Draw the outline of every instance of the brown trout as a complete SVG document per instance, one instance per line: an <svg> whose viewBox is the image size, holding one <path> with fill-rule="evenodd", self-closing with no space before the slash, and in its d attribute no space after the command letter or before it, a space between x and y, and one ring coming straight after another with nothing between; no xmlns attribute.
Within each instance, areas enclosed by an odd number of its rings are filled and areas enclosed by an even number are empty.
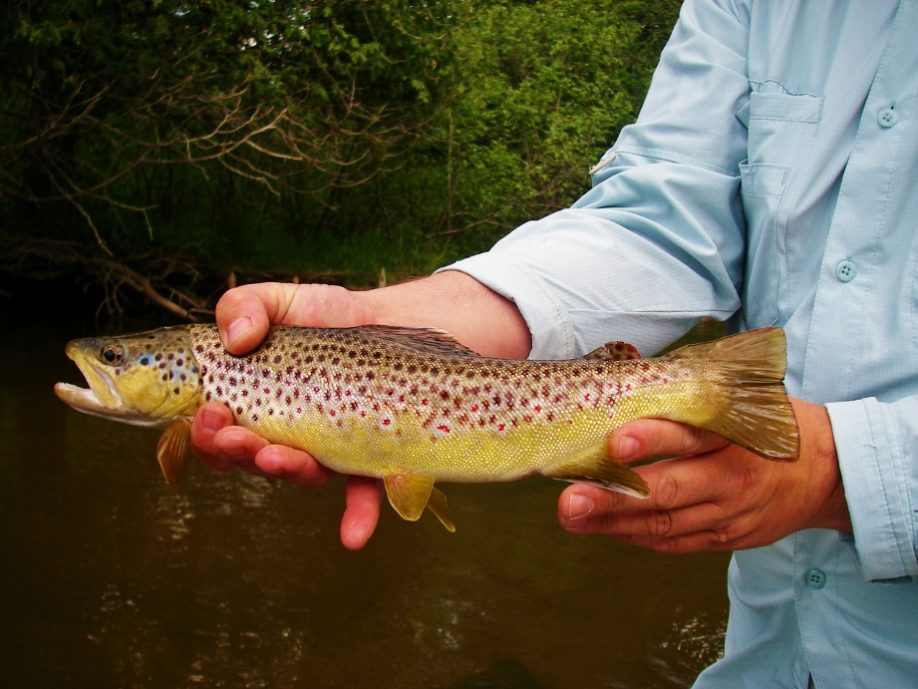
<svg viewBox="0 0 918 689"><path fill-rule="evenodd" d="M644 498L650 491L640 475L607 457L606 444L609 433L630 420L652 417L669 419L710 430L768 459L796 459L798 448L797 423L783 385L786 362L784 332L778 328L765 328L682 348L656 359L640 359L632 345L612 342L580 359L560 361L506 360L479 356L441 331L381 326L324 329L273 327L259 349L242 357L225 352L215 325L187 325L118 337L70 341L65 351L85 376L89 389L58 382L54 390L63 401L79 411L142 426L167 426L156 452L165 477L174 486L186 463L191 417L204 401L219 401L232 411L237 422L271 441L307 451L323 465L338 472L382 478L391 505L402 518L415 521L427 507L452 531L444 495L433 486L436 481L478 482L507 481L535 474L576 482L588 482Z"/></svg>

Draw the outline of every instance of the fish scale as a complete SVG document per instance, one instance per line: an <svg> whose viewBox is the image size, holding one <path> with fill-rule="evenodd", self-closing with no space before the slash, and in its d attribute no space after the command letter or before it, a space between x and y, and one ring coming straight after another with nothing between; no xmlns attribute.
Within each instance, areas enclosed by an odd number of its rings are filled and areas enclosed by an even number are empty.
<svg viewBox="0 0 918 689"><path fill-rule="evenodd" d="M667 418L712 430L768 458L794 458L797 450L797 426L782 383L785 361L783 330L772 327L683 348L658 359L640 359L632 346L613 342L576 361L517 361L480 357L440 331L379 326L319 329L274 326L258 349L242 357L225 352L214 324L175 327L118 338L74 341L67 350L88 379L90 391L59 384L58 395L77 409L134 423L170 423L156 453L171 484L184 464L189 416L205 401L219 402L232 411L237 422L273 442L303 449L334 471L383 478L391 504L405 519L416 520L426 506L452 530L444 496L433 486L436 481L506 481L537 473L570 481L586 481L634 495L647 496L647 486L638 474L606 457L606 439L611 431L630 420L651 417Z"/></svg>

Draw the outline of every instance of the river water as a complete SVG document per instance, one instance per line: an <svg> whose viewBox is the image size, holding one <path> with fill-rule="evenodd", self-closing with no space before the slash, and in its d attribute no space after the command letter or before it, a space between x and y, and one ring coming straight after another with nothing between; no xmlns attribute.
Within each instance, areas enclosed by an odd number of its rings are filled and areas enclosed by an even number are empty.
<svg viewBox="0 0 918 689"><path fill-rule="evenodd" d="M185 493L174 494L160 477L153 453L157 433L74 413L57 400L51 388L56 380L83 381L62 352L66 339L89 333L7 328L0 344L0 530L4 550L0 594L3 618L0 686L121 688L244 687L383 689L646 689L684 687L721 651L726 614L724 555L661 556L598 537L570 536L557 525L554 514L560 484L540 477L505 485L444 485L458 532L452 536L427 514L417 524L402 523L386 505L378 533L363 552L349 553L338 544L338 522L344 497L340 481L309 491L240 474L217 474L198 466Z"/></svg>

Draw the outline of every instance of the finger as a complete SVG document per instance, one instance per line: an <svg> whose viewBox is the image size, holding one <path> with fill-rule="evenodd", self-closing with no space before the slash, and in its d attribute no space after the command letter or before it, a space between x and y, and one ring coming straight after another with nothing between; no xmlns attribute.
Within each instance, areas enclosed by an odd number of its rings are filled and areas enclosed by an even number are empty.
<svg viewBox="0 0 918 689"><path fill-rule="evenodd" d="M273 478L280 478L297 484L304 487L315 487L325 482L334 473L320 465L310 454L300 450L280 445L266 445L256 453L254 460L255 464L265 476Z"/></svg>
<svg viewBox="0 0 918 689"><path fill-rule="evenodd" d="M650 549L662 553L674 553L685 554L701 552L727 552L735 550L739 547L720 531L703 530L676 537L628 537L620 539L633 545Z"/></svg>
<svg viewBox="0 0 918 689"><path fill-rule="evenodd" d="M722 507L714 503L702 503L689 507L671 510L643 509L625 509L610 513L597 511L565 525L568 530L577 533L600 533L630 542L651 542L677 539L703 532L711 534L717 543L725 543L729 537L729 522Z"/></svg>
<svg viewBox="0 0 918 689"><path fill-rule="evenodd" d="M241 354L248 352L261 342L270 324L298 325L316 327L348 327L373 322L374 314L364 302L355 298L353 293L340 286L316 284L301 285L273 282L246 285L227 291L217 304L216 317L224 344L232 353Z"/></svg>
<svg viewBox="0 0 918 689"><path fill-rule="evenodd" d="M579 486L564 491L559 502L558 517L562 526L571 533L609 535L625 542L663 552L685 552L730 550L734 546L731 521L719 505L712 503L703 503L680 509L662 510L650 507L647 502L593 487Z"/></svg>
<svg viewBox="0 0 918 689"><path fill-rule="evenodd" d="M214 469L224 471L231 469L232 465L223 458L214 444L214 438L217 432L234 423L232 414L224 405L213 402L204 405L198 410L193 421L191 431L192 451L205 464Z"/></svg>
<svg viewBox="0 0 918 689"><path fill-rule="evenodd" d="M350 550L357 550L363 548L373 533L378 523L382 493L381 483L377 480L364 477L352 476L348 478L346 492L346 508L342 520L340 530L340 538L343 545Z"/></svg>
<svg viewBox="0 0 918 689"><path fill-rule="evenodd" d="M616 513L626 511L644 513L663 510L673 510L705 504L724 504L733 496L742 492L750 471L756 464L747 465L741 451L734 453L718 453L660 461L652 465L640 467L638 471L648 484L651 493L646 499L636 498L588 484L574 484L563 491L558 502L558 515L563 524L574 523L586 518L593 520L613 519Z"/></svg>
<svg viewBox="0 0 918 689"><path fill-rule="evenodd" d="M695 455L709 452L723 447L729 443L716 434L685 424L662 419L642 419L625 424L610 435L608 447L609 455L618 461L627 463L655 457Z"/></svg>
<svg viewBox="0 0 918 689"><path fill-rule="evenodd" d="M264 438L240 426L229 426L220 430L214 435L213 444L219 458L232 467L244 470L252 473L261 474L255 463L255 457L257 453L269 444Z"/></svg>
<svg viewBox="0 0 918 689"><path fill-rule="evenodd" d="M244 354L255 348L265 336L273 315L286 311L296 285L279 283L261 283L232 289L223 294L217 304L215 312L217 323L224 346L233 354Z"/></svg>

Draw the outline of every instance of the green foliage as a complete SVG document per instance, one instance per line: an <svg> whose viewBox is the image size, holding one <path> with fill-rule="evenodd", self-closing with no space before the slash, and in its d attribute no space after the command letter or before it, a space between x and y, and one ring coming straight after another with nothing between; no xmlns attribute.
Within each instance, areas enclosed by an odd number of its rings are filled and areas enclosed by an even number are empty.
<svg viewBox="0 0 918 689"><path fill-rule="evenodd" d="M353 281L370 280L383 265L395 276L424 272L458 255L483 249L514 225L571 203L588 185L586 171L637 112L653 67L678 10L677 0L649 3L626 0L464 0L295 1L291 0L18 0L2 11L0 42L0 206L5 209L3 231L82 241L85 253L109 253L126 261L156 246L194 258L217 272L237 268L305 273L347 273Z"/></svg>

